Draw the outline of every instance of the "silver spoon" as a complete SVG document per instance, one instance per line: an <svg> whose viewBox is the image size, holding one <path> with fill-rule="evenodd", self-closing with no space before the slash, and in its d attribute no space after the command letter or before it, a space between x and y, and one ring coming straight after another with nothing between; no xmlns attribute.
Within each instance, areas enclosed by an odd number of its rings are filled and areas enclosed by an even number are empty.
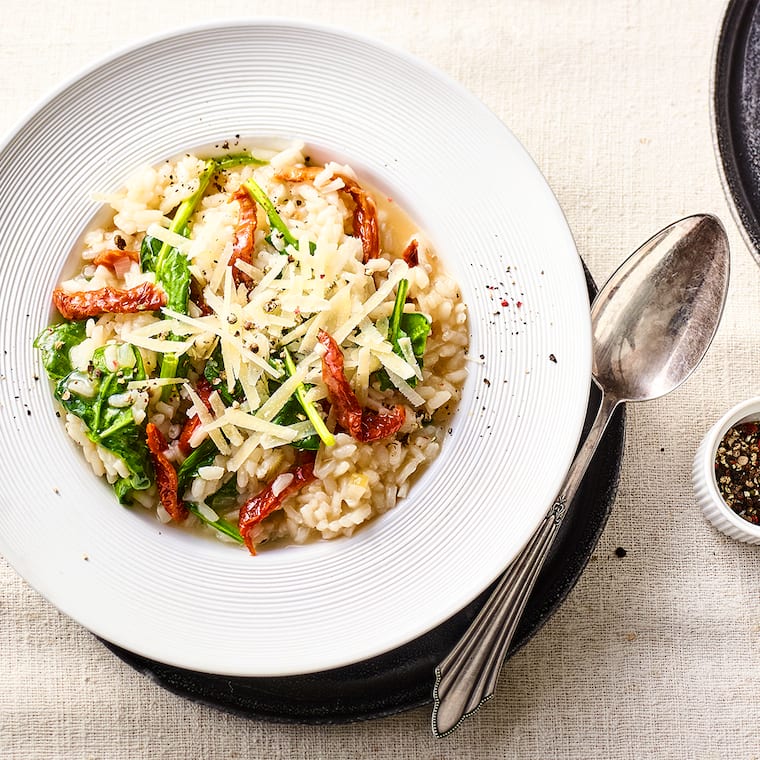
<svg viewBox="0 0 760 760"><path fill-rule="evenodd" d="M602 392L602 403L592 426L572 465L555 501L526 546L508 568L493 593L451 653L436 668L432 730L437 738L448 734L492 696L502 664L528 598L564 516L574 497L616 406L624 402L652 400L670 392L684 382L702 360L718 327L728 287L729 271L728 239L720 221L712 215L693 215L668 226L642 245L616 270L598 294L591 308L593 353L592 377Z"/></svg>

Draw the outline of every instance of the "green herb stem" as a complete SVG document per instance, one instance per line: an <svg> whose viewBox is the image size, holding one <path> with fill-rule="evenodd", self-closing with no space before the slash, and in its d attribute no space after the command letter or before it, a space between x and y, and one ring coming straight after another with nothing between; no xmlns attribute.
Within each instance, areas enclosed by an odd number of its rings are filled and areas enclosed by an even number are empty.
<svg viewBox="0 0 760 760"><path fill-rule="evenodd" d="M226 519L219 518L215 521L210 520L199 510L197 505L189 502L185 502L187 509L204 523L212 527L221 533L230 537L239 543L243 543L243 539L237 527Z"/></svg>
<svg viewBox="0 0 760 760"><path fill-rule="evenodd" d="M206 166L199 177L199 184L197 189L179 205L169 228L170 232L180 234L192 215L205 192L211 179L217 168L217 162L212 159L206 160ZM156 258L156 270L160 271L172 247L169 243L164 242Z"/></svg>
<svg viewBox="0 0 760 760"><path fill-rule="evenodd" d="M329 431L314 404L306 399L306 388L301 382L295 390L294 394L306 415L313 425L320 438L326 446L335 446L335 439L333 434ZM289 377L295 373L296 368L292 358L287 348L283 346L283 356L285 367Z"/></svg>
<svg viewBox="0 0 760 760"><path fill-rule="evenodd" d="M266 213L271 227L278 231L288 245L298 248L298 243L296 239L285 224L269 198L260 186L256 183L254 179L250 178L243 185L252 198L263 207Z"/></svg>
<svg viewBox="0 0 760 760"><path fill-rule="evenodd" d="M388 340L395 348L398 341L401 318L403 312L409 285L408 279L401 279L398 284L397 292L389 324L389 331Z"/></svg>
<svg viewBox="0 0 760 760"><path fill-rule="evenodd" d="M404 308L408 291L409 281L403 278L399 282L396 296L388 327L387 338L396 354L402 358L406 359L399 342L400 338L409 338L412 348L412 352L419 366L421 368L428 335L430 334L430 321L426 316L420 313L405 313ZM385 369L380 369L374 375L383 391L393 386ZM413 377L407 381L413 388L417 382L417 378Z"/></svg>
<svg viewBox="0 0 760 760"><path fill-rule="evenodd" d="M236 154L229 154L215 160L216 165L218 170L226 171L237 166L250 165L260 166L270 163L266 160L258 158L249 153L238 153Z"/></svg>

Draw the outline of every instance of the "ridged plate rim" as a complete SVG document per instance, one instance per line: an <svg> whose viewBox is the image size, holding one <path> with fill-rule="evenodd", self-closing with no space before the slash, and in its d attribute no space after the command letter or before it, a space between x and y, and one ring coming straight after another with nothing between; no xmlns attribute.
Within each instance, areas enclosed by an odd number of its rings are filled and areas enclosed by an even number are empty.
<svg viewBox="0 0 760 760"><path fill-rule="evenodd" d="M353 33L310 23L270 19L205 24L157 36L129 47L92 66L44 100L0 146L0 184L4 209L0 231L7 271L0 304L3 341L0 432L9 452L0 466L6 484L0 516L0 549L21 576L63 611L104 639L152 660L203 672L243 676L291 675L344 666L401 646L450 617L484 590L524 544L559 487L577 444L585 413L590 371L590 328L583 270L564 216L539 170L513 135L480 101L443 73L401 51ZM351 538L261 553L257 558L163 527L143 515L117 507L107 488L92 476L52 415L51 395L29 342L49 317L48 298L72 244L96 208L86 193L114 188L138 160L156 161L183 150L239 134L249 138L301 135L319 149L330 151L405 204L458 278L470 310L472 364L463 399L442 452L403 503ZM26 155L45 154L48 164L18 173L22 146ZM21 192L25 185L49 202L44 224L33 225L40 204ZM257 86L241 104L238 89L253 82ZM190 57L197 67L193 72L172 67ZM162 119L139 105L160 102ZM441 165L441 156L450 157L456 168ZM38 266L27 266L30 248ZM458 141L465 128L471 143Z"/></svg>

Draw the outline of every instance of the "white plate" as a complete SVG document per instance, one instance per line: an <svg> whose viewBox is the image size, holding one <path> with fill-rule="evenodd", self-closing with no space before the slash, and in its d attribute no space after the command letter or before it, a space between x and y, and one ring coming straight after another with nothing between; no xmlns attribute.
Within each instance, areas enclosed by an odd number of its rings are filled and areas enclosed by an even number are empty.
<svg viewBox="0 0 760 760"><path fill-rule="evenodd" d="M91 68L45 101L0 147L0 243L4 265L0 296L2 483L0 549L23 578L67 614L98 635L126 649L163 663L211 673L250 676L285 675L323 670L377 655L417 637L459 610L491 582L523 546L556 493L577 445L586 407L590 373L590 324L582 267L560 207L533 162L508 129L473 96L438 71L408 55L352 34L301 23L269 20L205 26L150 40ZM266 551L253 558L243 551L160 525L141 510L120 508L108 486L93 475L53 414L52 394L31 341L51 318L50 297L75 241L97 210L90 192L114 190L137 164L158 161L195 146L232 140L235 136L300 138L352 166L408 209L461 283L470 319L472 365L462 401L441 454L402 503L351 538Z"/></svg>

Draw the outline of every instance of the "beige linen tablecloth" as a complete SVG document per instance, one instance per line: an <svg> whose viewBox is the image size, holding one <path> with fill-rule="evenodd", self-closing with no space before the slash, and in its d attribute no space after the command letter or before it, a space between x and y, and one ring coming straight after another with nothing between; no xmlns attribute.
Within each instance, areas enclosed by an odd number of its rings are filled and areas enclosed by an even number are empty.
<svg viewBox="0 0 760 760"><path fill-rule="evenodd" d="M162 758L500 758L760 758L760 549L729 541L708 525L696 507L690 484L691 457L705 429L732 403L760 392L760 274L732 219L721 186L711 139L709 96L714 43L724 4L714 0L529 0L323 2L302 0L276 5L256 1L221 7L199 0L118 3L3 0L0 13L0 131L9 130L42 95L98 57L148 34L204 19L277 14L334 23L400 46L449 73L483 100L516 134L538 163L558 197L590 271L600 283L631 250L665 224L692 212L716 212L728 227L734 257L730 300L719 334L705 363L686 385L667 399L631 409L622 477L612 516L583 577L555 616L503 671L496 698L449 740L435 741L430 734L428 708L365 724L334 727L282 726L242 719L174 697L114 658L90 635L31 590L6 563L0 563L0 757L4 760Z"/></svg>

